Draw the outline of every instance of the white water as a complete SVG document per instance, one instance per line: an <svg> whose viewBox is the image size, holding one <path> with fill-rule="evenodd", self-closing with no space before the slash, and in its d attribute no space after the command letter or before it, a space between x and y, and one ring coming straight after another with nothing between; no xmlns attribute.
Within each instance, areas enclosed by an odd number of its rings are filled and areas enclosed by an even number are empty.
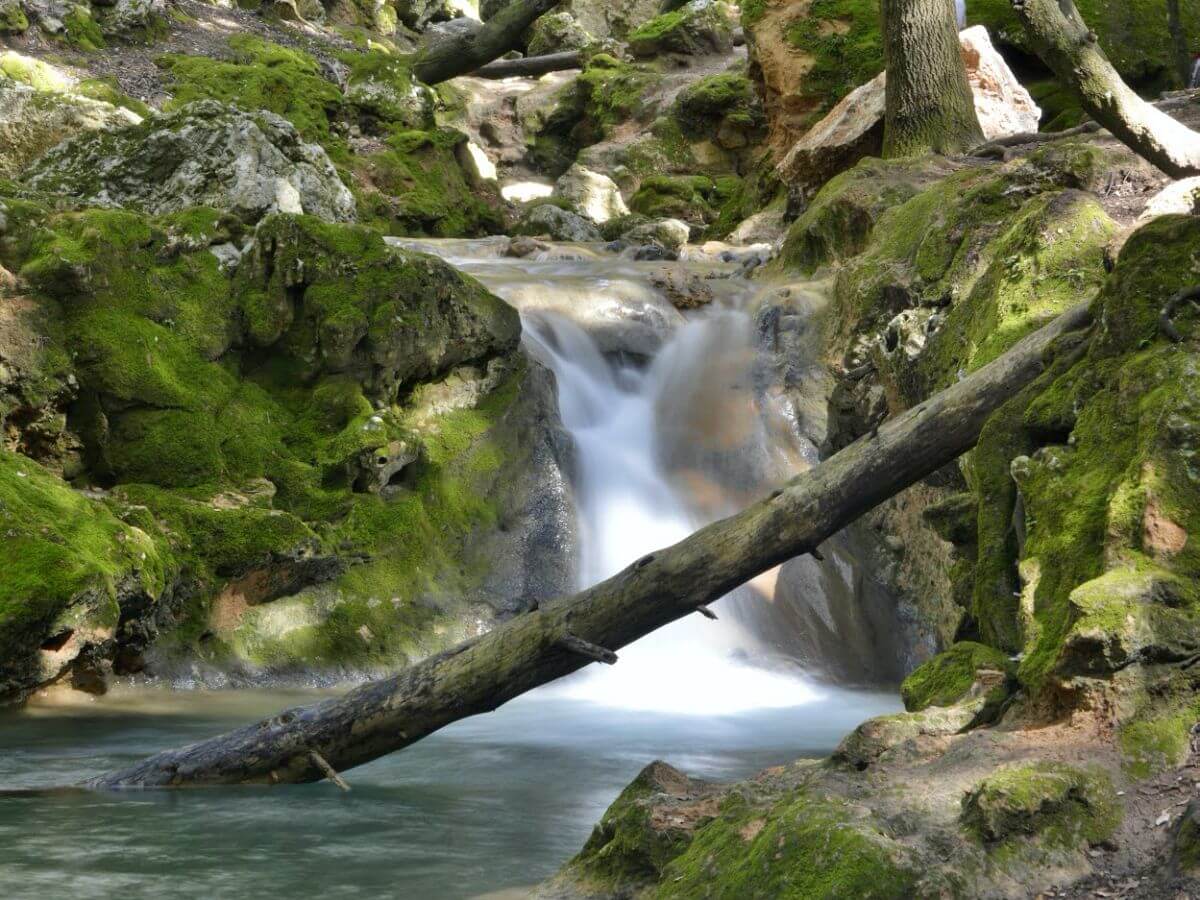
<svg viewBox="0 0 1200 900"><path fill-rule="evenodd" d="M553 315L528 318L527 342L557 376L561 417L576 443L578 472L575 481L582 555L580 587L586 587L612 575L645 554L681 540L705 522L670 483L659 465L659 409L675 401L668 393L683 367L719 364L719 360L697 360L686 351L714 346L709 332L731 328L731 313L693 320L674 333L647 369L609 362L579 326ZM621 651L619 663L614 667L591 666L580 676L548 689L551 693L623 708L716 716L754 708L792 707L817 699L817 689L792 673L771 671L746 661L762 654L762 648L727 614L714 622L695 614L657 631ZM737 599L728 597L713 609L720 614Z"/></svg>

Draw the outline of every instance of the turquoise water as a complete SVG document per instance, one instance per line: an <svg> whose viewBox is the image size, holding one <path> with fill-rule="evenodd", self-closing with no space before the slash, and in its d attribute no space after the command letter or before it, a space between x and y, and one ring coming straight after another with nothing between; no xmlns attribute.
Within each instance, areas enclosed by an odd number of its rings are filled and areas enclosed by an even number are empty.
<svg viewBox="0 0 1200 900"><path fill-rule="evenodd" d="M222 788L126 794L46 793L0 796L0 898L298 898L383 897L422 898L519 897L576 853L606 806L645 764L660 757L701 778L732 779L803 756L825 754L853 726L866 717L899 708L894 696L817 688L817 696L802 706L723 716L640 713L536 694L515 701L494 713L461 722L404 751L347 773L353 791L345 795L329 784L272 788ZM142 688L121 690L94 702L0 714L0 789L51 787L68 784L165 747L196 740L318 695L284 691L172 692Z"/></svg>

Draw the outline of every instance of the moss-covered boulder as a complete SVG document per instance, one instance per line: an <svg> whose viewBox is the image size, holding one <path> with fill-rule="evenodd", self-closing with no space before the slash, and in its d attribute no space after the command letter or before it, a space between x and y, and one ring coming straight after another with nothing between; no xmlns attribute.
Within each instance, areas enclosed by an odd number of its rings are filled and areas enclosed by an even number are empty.
<svg viewBox="0 0 1200 900"><path fill-rule="evenodd" d="M580 50L595 42L595 37L585 30L569 11L555 11L539 17L529 29L526 38L526 48L529 56L542 55L573 50Z"/></svg>
<svg viewBox="0 0 1200 900"><path fill-rule="evenodd" d="M30 23L23 7L22 0L0 0L0 34L21 34L29 28Z"/></svg>
<svg viewBox="0 0 1200 900"><path fill-rule="evenodd" d="M494 181L483 183L471 177L475 167L467 163L467 135L453 129L442 128L428 131L395 130L383 141L386 149L353 159L352 170L360 195L360 217L389 234L452 237L500 233L503 227L502 204Z"/></svg>
<svg viewBox="0 0 1200 900"><path fill-rule="evenodd" d="M382 668L442 647L493 615L514 613L511 598L560 593L569 581L570 531L554 536L541 523L563 521L564 491L549 383L516 354L520 323L514 310L439 260L391 248L375 231L300 216L272 215L251 231L239 219L199 208L156 219L126 210L52 211L38 202L7 197L0 253L8 295L0 305L0 419L6 436L5 513L31 537L22 553L45 563L22 578L7 580L0 635L8 661L3 692L19 694L92 656L122 671L196 663L236 672ZM79 559L71 574L50 560L55 545ZM43 518L27 514L37 502L46 506Z"/></svg>
<svg viewBox="0 0 1200 900"><path fill-rule="evenodd" d="M732 9L720 0L692 0L679 9L662 14L638 27L628 38L630 52L638 58L650 58L665 54L701 55L705 54L728 53L732 47L733 15Z"/></svg>
<svg viewBox="0 0 1200 900"><path fill-rule="evenodd" d="M680 124L684 135L690 139L708 139L726 149L735 150L745 147L761 138L765 117L752 83L746 75L733 71L703 78L683 90L676 98L673 114Z"/></svg>
<svg viewBox="0 0 1200 900"><path fill-rule="evenodd" d="M1059 846L1070 848L1101 843L1110 837L1120 822L1121 813L1111 781L1102 771L1083 769L1060 763L1042 762L1010 766L985 779L963 797L961 823L988 845L1002 845L1015 839L1036 837L1041 846Z"/></svg>
<svg viewBox="0 0 1200 900"><path fill-rule="evenodd" d="M369 131L378 131L390 126L416 130L431 129L435 124L435 96L432 90L412 77L410 60L406 57L375 50L359 54L346 54L344 58L350 69L344 96L345 103L352 107L357 116L359 126Z"/></svg>
<svg viewBox="0 0 1200 900"><path fill-rule="evenodd" d="M290 122L270 112L249 113L214 101L199 101L119 130L82 134L51 150L25 173L29 186L92 204L123 206L157 214L204 206L232 211L252 222L273 211L311 214L339 222L355 218L354 200L321 147L304 142Z"/></svg>
<svg viewBox="0 0 1200 900"><path fill-rule="evenodd" d="M972 642L961 642L953 645L945 652L922 664L905 679L901 691L905 706L910 712L918 712L932 706L953 706L968 696L980 681L981 674L990 681L988 689L1003 688L1006 676L1014 667L1005 655L991 647Z"/></svg>

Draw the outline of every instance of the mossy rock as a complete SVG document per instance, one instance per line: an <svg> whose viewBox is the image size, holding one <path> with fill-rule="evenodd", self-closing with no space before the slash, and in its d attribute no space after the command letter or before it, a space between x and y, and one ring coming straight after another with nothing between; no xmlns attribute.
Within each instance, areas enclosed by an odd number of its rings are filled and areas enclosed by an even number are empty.
<svg viewBox="0 0 1200 900"><path fill-rule="evenodd" d="M630 52L636 57L649 58L664 54L694 55L728 53L732 47L733 14L731 8L720 0L693 0L679 9L662 14L640 26L628 36Z"/></svg>
<svg viewBox="0 0 1200 900"><path fill-rule="evenodd" d="M732 794L722 803L716 819L698 829L685 852L667 866L654 896L669 898L721 897L767 898L856 897L898 900L922 894L922 867L911 857L903 844L849 802L802 788L764 809Z"/></svg>
<svg viewBox="0 0 1200 900"><path fill-rule="evenodd" d="M673 218L694 224L704 224L714 219L718 213L713 204L719 205L717 182L704 175L686 176L657 175L644 179L636 193L630 198L629 205L632 212L654 219Z"/></svg>
<svg viewBox="0 0 1200 900"><path fill-rule="evenodd" d="M229 40L232 60L214 59L202 56L164 55L157 62L171 76L173 96L165 107L168 111L180 108L196 100L209 99L236 106L250 112L265 110L283 117L293 124L304 139L318 143L336 155L341 143L331 131L331 123L342 101L342 91L324 77L316 60L304 51L281 46L251 35L236 35Z"/></svg>
<svg viewBox="0 0 1200 900"><path fill-rule="evenodd" d="M0 34L19 34L24 32L28 29L30 24L23 7L22 0L0 0Z"/></svg>
<svg viewBox="0 0 1200 900"><path fill-rule="evenodd" d="M495 183L481 184L472 182L463 163L467 135L453 129L442 128L428 131L394 130L385 142L386 150L355 158L353 166L358 182L367 186L359 189L360 217L386 234L415 236L457 237L496 234L503 230L502 203Z"/></svg>
<svg viewBox="0 0 1200 900"><path fill-rule="evenodd" d="M63 627L65 611L98 608L106 628L68 626L101 635L105 654L124 641L115 623L134 623L139 650L156 635L156 621L178 621L160 649L164 657L189 659L198 652L212 664L286 669L390 666L465 637L468 604L486 599L490 568L472 554L506 507L533 451L526 429L523 447L509 422L528 373L514 353L521 328L515 311L440 260L391 248L372 230L284 214L268 218L252 233L237 219L203 208L158 218L121 210L53 212L31 201L5 199L5 216L14 229L0 247L0 263L22 277L31 310L20 352L7 352L0 416L23 450L57 462L59 473L111 489L106 505L86 498L26 457L13 456L11 510L39 532L21 552L46 564L24 578L0 580L16 593L1 605L0 640L18 659L39 661L37 648ZM18 674L5 673L5 693L42 682L45 667L22 663ZM167 584L184 608L159 616L155 607ZM250 248L232 267L211 250L236 243ZM71 566L54 564L55 546L77 558ZM36 501L53 522L22 513ZM277 596L309 595L268 611ZM311 601L322 611L316 619L299 609Z"/></svg>
<svg viewBox="0 0 1200 900"><path fill-rule="evenodd" d="M1040 762L1032 764L1009 766L986 778L963 797L961 823L992 849L1016 840L1035 839L1043 846L1069 849L1101 843L1111 836L1121 821L1122 811L1109 777L1099 769L1083 769L1056 762Z"/></svg>
<svg viewBox="0 0 1200 900"><path fill-rule="evenodd" d="M932 706L953 706L968 696L977 683L978 674L982 669L1002 675L998 687L1003 695L1003 680L1015 668L1005 654L993 648L973 642L959 642L921 665L906 678L901 687L901 694L907 711L917 712Z"/></svg>
<svg viewBox="0 0 1200 900"><path fill-rule="evenodd" d="M737 72L728 72L703 78L681 91L675 101L672 114L679 121L683 135L692 140L708 139L727 149L741 149L760 139L766 124L765 116L753 85L747 75Z"/></svg>
<svg viewBox="0 0 1200 900"><path fill-rule="evenodd" d="M86 648L114 643L125 601L155 606L173 577L171 556L150 533L119 520L102 502L84 497L36 462L23 455L0 450L0 566L4 574L0 581L0 696L20 696L28 687L58 678L75 655Z"/></svg>

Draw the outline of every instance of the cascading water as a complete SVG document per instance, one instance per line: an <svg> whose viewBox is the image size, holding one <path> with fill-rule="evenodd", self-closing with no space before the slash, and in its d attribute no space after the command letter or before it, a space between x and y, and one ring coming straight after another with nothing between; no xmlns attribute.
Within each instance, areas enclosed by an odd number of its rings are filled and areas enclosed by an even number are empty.
<svg viewBox="0 0 1200 900"><path fill-rule="evenodd" d="M731 313L691 322L676 332L648 368L639 368L604 358L595 344L576 324L554 315L528 317L526 335L531 348L556 373L562 421L575 440L577 454L576 499L579 511L581 546L581 588L611 576L647 552L673 544L703 524L697 512L669 482L660 465L658 410L671 399L666 395L682 365L697 362L686 350L711 347L704 333L729 328ZM749 708L796 706L814 697L814 689L790 673L770 671L745 662L763 649L728 615L715 623L694 615L661 629L622 651L619 665L606 670L595 666L550 691L575 698L635 709L721 714ZM705 365L719 365L720 360L704 360Z"/></svg>

